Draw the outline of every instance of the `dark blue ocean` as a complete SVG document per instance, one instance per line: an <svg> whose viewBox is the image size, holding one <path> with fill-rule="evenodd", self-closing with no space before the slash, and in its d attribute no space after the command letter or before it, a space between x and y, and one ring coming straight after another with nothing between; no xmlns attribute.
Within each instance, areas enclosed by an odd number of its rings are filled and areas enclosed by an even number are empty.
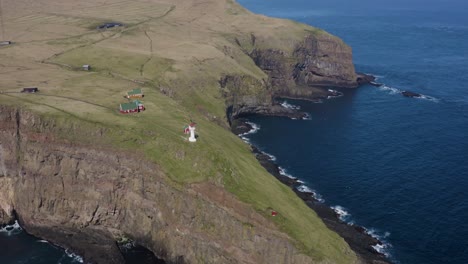
<svg viewBox="0 0 468 264"><path fill-rule="evenodd" d="M59 247L55 246L44 240L31 236L24 232L18 224L0 228L0 264L77 264L83 262L82 258L68 251L66 251Z"/></svg>
<svg viewBox="0 0 468 264"><path fill-rule="evenodd" d="M287 100L310 114L312 120L291 120L286 118L254 117L249 119L260 126L259 132L247 136L254 145L276 157L276 162L290 174L306 182L307 186L318 193L329 206L340 206L348 215L342 215L345 220L361 225L386 242L385 250L396 263L419 264L468 264L468 21L468 1L408 1L280 0L239 0L241 4L254 12L276 17L287 18L322 28L341 38L353 48L354 61L358 71L372 74L379 77L378 82L386 84L380 88L365 86L355 90L344 90L345 96L329 100L321 104ZM398 92L408 90L426 95L421 99L404 97Z"/></svg>

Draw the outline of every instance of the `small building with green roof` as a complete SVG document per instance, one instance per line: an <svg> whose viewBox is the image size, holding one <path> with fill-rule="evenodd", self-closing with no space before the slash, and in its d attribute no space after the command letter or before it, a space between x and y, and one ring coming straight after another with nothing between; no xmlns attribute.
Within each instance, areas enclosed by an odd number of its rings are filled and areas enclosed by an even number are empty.
<svg viewBox="0 0 468 264"><path fill-rule="evenodd" d="M136 100L134 101L120 104L119 110L120 112L125 114L128 113L133 113L143 111L145 110L145 108L142 102L138 100Z"/></svg>
<svg viewBox="0 0 468 264"><path fill-rule="evenodd" d="M140 98L144 97L144 94L142 89L141 88L137 88L135 89L134 89L130 91L128 91L125 97L126 98Z"/></svg>

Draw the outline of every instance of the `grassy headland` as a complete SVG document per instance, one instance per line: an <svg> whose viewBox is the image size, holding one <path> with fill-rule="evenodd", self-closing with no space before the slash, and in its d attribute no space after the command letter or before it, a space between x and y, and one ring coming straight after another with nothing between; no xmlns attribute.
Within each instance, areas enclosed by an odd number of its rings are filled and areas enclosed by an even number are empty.
<svg viewBox="0 0 468 264"><path fill-rule="evenodd" d="M268 77L247 54L251 49L278 49L291 52L296 44L308 34L327 34L319 30L297 23L252 14L230 0L201 2L185 0L171 1L159 0L150 2L138 1L61 1L50 0L37 4L26 1L8 1L4 7L6 37L14 41L14 45L0 48L0 104L21 106L55 122L59 126L75 126L79 129L102 129L106 136L104 142L93 142L93 138L67 133L58 136L77 142L135 150L159 165L175 184L181 188L186 184L208 181L218 184L269 218L294 241L299 249L319 261L330 263L353 263L357 258L341 237L327 229L321 220L291 190L269 175L251 153L250 147L229 131L227 122L225 97L219 83L221 77L227 75L249 76L262 83ZM123 115L118 112L118 104L125 101L123 94L136 87L142 87L145 92L144 103L147 110L139 114ZM192 119L198 123L199 141L195 144L188 143L181 129ZM108 21L124 23L124 27L98 31L95 26ZM40 94L17 93L24 87L39 87ZM79 70L82 64L90 64L93 71L87 72ZM269 215L271 208L279 212L279 216L272 219Z"/></svg>

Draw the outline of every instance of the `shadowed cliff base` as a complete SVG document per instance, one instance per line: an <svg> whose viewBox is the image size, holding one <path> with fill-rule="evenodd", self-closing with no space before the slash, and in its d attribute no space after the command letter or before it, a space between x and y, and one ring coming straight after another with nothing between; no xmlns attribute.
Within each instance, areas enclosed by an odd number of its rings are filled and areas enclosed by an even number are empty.
<svg viewBox="0 0 468 264"><path fill-rule="evenodd" d="M112 240L115 239L99 230L91 230L92 234L77 234L72 230L61 230L60 227L28 228L29 231L33 232L41 238L32 235L26 232L24 228L19 224L18 220L5 224L0 224L0 243L4 250L0 257L0 262L5 263L20 263L33 261L43 263L74 263L83 263L83 258L70 248L62 248L66 245L72 247L77 245L77 250L84 250L86 256L87 254L86 263L94 263L101 262L105 260L110 262L115 263L115 257L111 257L106 260L108 253L106 247L112 247L110 253L119 259L118 252L122 255L125 264L164 264L166 262L156 257L151 251L128 238L123 237L116 241ZM16 219L21 219L14 211L12 216ZM73 243L63 241L64 238L72 240ZM120 251L115 250L114 244L117 245ZM50 238L54 243L43 239ZM85 229L82 233L86 233Z"/></svg>

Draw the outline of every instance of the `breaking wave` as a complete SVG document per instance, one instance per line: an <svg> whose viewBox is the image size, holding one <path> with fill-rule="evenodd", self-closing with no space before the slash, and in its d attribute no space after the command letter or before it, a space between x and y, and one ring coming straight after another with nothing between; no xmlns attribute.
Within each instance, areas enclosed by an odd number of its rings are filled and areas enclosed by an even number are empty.
<svg viewBox="0 0 468 264"><path fill-rule="evenodd" d="M270 161L276 161L276 157L275 156L270 154L263 151L262 152L262 153L268 156Z"/></svg>
<svg viewBox="0 0 468 264"><path fill-rule="evenodd" d="M404 90L386 85L387 84L374 83L375 85L379 85L377 86L379 90L387 92L390 94L394 95L395 94L401 94L406 90ZM440 100L434 97L422 94L421 93L419 97L415 97L413 98L419 99L426 100L438 103L439 101Z"/></svg>
<svg viewBox="0 0 468 264"><path fill-rule="evenodd" d="M335 212L338 216L339 219L344 222L348 222L347 221L351 215L344 207L337 205L335 206L331 206L331 207Z"/></svg>
<svg viewBox="0 0 468 264"><path fill-rule="evenodd" d="M16 220L13 224L4 226L5 227L0 228L0 233L4 233L9 236L11 235L15 235L21 233L23 230L17 221Z"/></svg>
<svg viewBox="0 0 468 264"><path fill-rule="evenodd" d="M373 249L379 253L384 255L388 258L390 258L391 254L390 256L389 250L392 246L389 242L385 241L385 238L388 238L391 234L390 232L386 232L382 235L380 235L378 231L374 229L369 229L363 228L365 229L365 233L376 239L380 241L381 243L372 246Z"/></svg>
<svg viewBox="0 0 468 264"><path fill-rule="evenodd" d="M71 263L84 263L83 257L79 256L76 254L67 249L65 249L65 254L59 260L57 263L61 264L63 259L69 258L71 259ZM69 263L69 260L67 260L67 263Z"/></svg>
<svg viewBox="0 0 468 264"><path fill-rule="evenodd" d="M295 188L299 191L299 192L311 194L316 200L322 203L326 202L325 201L322 196L315 191L310 188L307 186L303 184ZM305 183L301 181L299 181L297 182L303 183Z"/></svg>
<svg viewBox="0 0 468 264"><path fill-rule="evenodd" d="M65 250L65 252L67 255L67 256L71 258L75 261L79 263L83 263L84 262L82 257L68 250Z"/></svg>
<svg viewBox="0 0 468 264"><path fill-rule="evenodd" d="M384 84L379 87L378 88L383 91L387 91L390 94L403 94L401 93L405 91L400 89L393 87L388 86ZM439 101L440 100L434 97L422 94L421 93L419 97L414 97L415 99L419 99L426 100L438 103Z"/></svg>
<svg viewBox="0 0 468 264"><path fill-rule="evenodd" d="M391 87L384 84L385 85L380 86L379 89L383 91L386 91L390 94L401 94L403 91L397 88Z"/></svg>
<svg viewBox="0 0 468 264"><path fill-rule="evenodd" d="M250 139L246 137L248 135L257 133L260 129L260 126L252 122L244 122L252 127L251 128L249 131L248 131L244 133L238 135L243 141L249 144L250 144Z"/></svg>
<svg viewBox="0 0 468 264"><path fill-rule="evenodd" d="M301 119L304 120L311 120L312 119L310 114L309 113L305 113L305 116Z"/></svg>
<svg viewBox="0 0 468 264"><path fill-rule="evenodd" d="M245 122L248 124L252 127L251 130L250 130L247 132L241 135L245 135L257 133L260 129L260 126L252 122Z"/></svg>
<svg viewBox="0 0 468 264"><path fill-rule="evenodd" d="M336 90L330 89L328 89L328 93L329 92L333 94L335 95L331 95L327 96L327 99L331 99L340 97L344 95L344 94Z"/></svg>
<svg viewBox="0 0 468 264"><path fill-rule="evenodd" d="M282 175L292 179L297 179L297 178L288 173L287 173L286 169L285 169L280 166L278 166L279 172Z"/></svg>
<svg viewBox="0 0 468 264"><path fill-rule="evenodd" d="M376 230L372 228L370 229L363 227L365 233L379 241L379 243L372 246L373 249L379 253L384 255L389 258L391 256L388 250L392 247L390 243L385 240L387 238L392 234L390 232L386 232L382 235ZM340 220L348 224L353 225L355 224L350 220L351 216L351 215L347 210L347 209L341 206L337 205L331 207L335 212L338 216Z"/></svg>
<svg viewBox="0 0 468 264"><path fill-rule="evenodd" d="M439 101L439 99L429 96L423 95L420 96L422 97L417 97L417 99L420 99L432 101L438 103Z"/></svg>
<svg viewBox="0 0 468 264"><path fill-rule="evenodd" d="M302 108L299 106L288 103L288 101L284 100L286 101L284 101L281 103L280 104L282 107L293 110L299 110Z"/></svg>
<svg viewBox="0 0 468 264"><path fill-rule="evenodd" d="M377 75L369 73L365 73L366 75L370 75L375 77L375 80L378 80L385 77L384 75Z"/></svg>

